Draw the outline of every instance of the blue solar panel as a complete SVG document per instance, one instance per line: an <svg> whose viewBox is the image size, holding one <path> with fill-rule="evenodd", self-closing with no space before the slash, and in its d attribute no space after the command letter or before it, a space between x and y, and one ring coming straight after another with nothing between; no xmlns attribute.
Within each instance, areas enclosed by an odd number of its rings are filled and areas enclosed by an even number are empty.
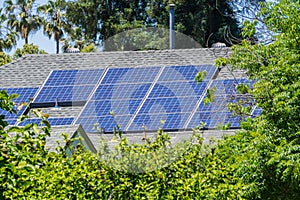
<svg viewBox="0 0 300 200"><path fill-rule="evenodd" d="M233 116L232 113L223 111L224 112L196 112L193 117L191 121L188 126L188 128L193 128L200 125L201 121L205 123L205 128L216 128L217 125L225 125L229 123L230 123L231 127L238 127L240 126L240 122L242 119L241 117L237 116Z"/></svg>
<svg viewBox="0 0 300 200"><path fill-rule="evenodd" d="M36 103L51 102L55 102L57 97L59 102L73 101L86 101L94 88L95 87L90 85L88 86L70 86L50 87L43 87L42 89L34 101Z"/></svg>
<svg viewBox="0 0 300 200"><path fill-rule="evenodd" d="M174 113L172 114L154 114L148 115L150 114L142 115L137 115L133 122L129 128L128 130L131 131L140 131L144 130L145 127L147 131L148 130L156 130L160 128L167 129L183 129L184 125L188 118L190 114L188 113ZM160 123L163 122L163 124Z"/></svg>
<svg viewBox="0 0 300 200"><path fill-rule="evenodd" d="M262 108L256 107L253 112L252 115L254 117L255 117L259 116L262 112L264 110L260 109Z"/></svg>
<svg viewBox="0 0 300 200"><path fill-rule="evenodd" d="M149 98L169 97L182 97L195 96L199 97L202 96L208 83L207 81L204 81L200 83L190 82L164 82L155 84L155 85L149 96Z"/></svg>
<svg viewBox="0 0 300 200"><path fill-rule="evenodd" d="M199 66L173 66L165 67L164 71L163 72L158 81L158 82L169 81L178 81L182 80L187 81L194 81L197 74L200 72L206 71L207 73L205 79L206 80L210 80L213 76L215 73L217 68L215 66L211 65L203 65Z"/></svg>
<svg viewBox="0 0 300 200"><path fill-rule="evenodd" d="M46 80L45 86L60 86L79 85L86 85L90 84L94 85L98 82L104 71L104 69L96 69L92 70L53 70L51 74L47 81Z"/></svg>
<svg viewBox="0 0 300 200"><path fill-rule="evenodd" d="M117 126L117 122L120 126L121 130L122 130L125 128L131 117L132 116L116 116L116 120L113 116L109 115L106 115L108 116L90 117L80 117L76 122L76 124L81 124L86 132L97 132L97 130L95 128L95 124L97 124L97 127L105 130L105 132L113 132L115 127Z"/></svg>
<svg viewBox="0 0 300 200"><path fill-rule="evenodd" d="M196 104L197 104L198 99L196 98L191 97L189 98L168 98L150 99L148 98L143 105L139 113L140 114L147 114L169 113L173 113L190 112L194 109Z"/></svg>
<svg viewBox="0 0 300 200"><path fill-rule="evenodd" d="M100 84L94 94L92 98L92 100L100 100L119 99L139 99L144 98L149 89L151 85L152 84L132 84L112 85L102 85Z"/></svg>
<svg viewBox="0 0 300 200"><path fill-rule="evenodd" d="M15 104L16 103L27 102L29 102L31 97L33 100L33 98L38 89L37 87L33 88L0 88L0 90L6 90L9 95L14 94L18 94L19 96L18 98L14 99Z"/></svg>
<svg viewBox="0 0 300 200"><path fill-rule="evenodd" d="M49 118L48 120L51 126L58 126L67 125L71 125L74 119L75 118ZM30 123L35 123L39 125L43 125L41 123L41 119L37 118L29 118L31 119L26 119L26 120L18 124L20 126L24 126Z"/></svg>
<svg viewBox="0 0 300 200"><path fill-rule="evenodd" d="M214 80L211 86L212 87L216 86L215 87L217 88L217 92L220 94L235 94L237 93L236 88L239 84L243 84L251 86L250 87L250 89L255 81L251 81L246 79L228 79L226 80Z"/></svg>
<svg viewBox="0 0 300 200"><path fill-rule="evenodd" d="M149 83L153 82L153 81L158 74L160 67L148 67L146 68L110 68L101 83L102 84L111 84L140 83Z"/></svg>
<svg viewBox="0 0 300 200"><path fill-rule="evenodd" d="M130 100L114 100L94 101L89 101L85 108L81 114L81 117L98 116L102 116L109 115L112 110L114 114L119 115L123 115L134 114L140 104L142 100L138 100L132 99Z"/></svg>
<svg viewBox="0 0 300 200"><path fill-rule="evenodd" d="M17 114L8 112L1 109L0 110L0 115L5 115L5 119L16 119L20 116L21 116L23 112L24 112L26 108L24 105L24 108L23 106L21 110L17 110L17 109L16 105L14 108L17 112Z"/></svg>
<svg viewBox="0 0 300 200"><path fill-rule="evenodd" d="M228 80L214 80L211 85L211 88L216 86L215 96L212 102L205 105L203 100L200 104L189 125L187 126L190 128L194 127L200 124L200 122L206 122L206 127L210 128L214 128L218 123L223 124L230 123L232 127L239 127L240 122L242 118L238 116L237 117L233 116L231 112L229 112L227 107L229 103L235 103L241 100L246 98L247 96L239 94L236 90L236 86L239 84L247 84L251 87L254 81L250 81L246 79L232 79Z"/></svg>
<svg viewBox="0 0 300 200"><path fill-rule="evenodd" d="M14 101L16 105L14 108L17 112L17 114L11 113L8 112L0 109L0 115L5 115L5 119L9 122L10 125L14 125L14 122L15 124L17 118L25 111L26 107L24 106L19 110L17 110L18 105L20 103L27 102L29 103L34 97L38 89L39 88L0 88L0 90L6 90L9 95L13 94L17 94L20 96L12 101Z"/></svg>
<svg viewBox="0 0 300 200"><path fill-rule="evenodd" d="M105 69L97 69L93 70L54 70L49 77L41 90L34 101L36 103L38 103L55 102L57 98L59 102L74 101L86 101L96 85L99 81Z"/></svg>
<svg viewBox="0 0 300 200"><path fill-rule="evenodd" d="M9 120L4 120L10 125L16 125L14 124L18 121L15 119L7 119Z"/></svg>

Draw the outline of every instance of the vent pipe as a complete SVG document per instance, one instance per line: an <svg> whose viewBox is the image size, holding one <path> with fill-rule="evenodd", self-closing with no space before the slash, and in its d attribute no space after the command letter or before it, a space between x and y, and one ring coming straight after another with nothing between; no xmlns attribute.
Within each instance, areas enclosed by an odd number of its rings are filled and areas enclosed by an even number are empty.
<svg viewBox="0 0 300 200"><path fill-rule="evenodd" d="M169 9L170 17L170 25L169 23L170 29L170 36L169 41L170 49L174 49L175 47L175 34L174 30L175 18L175 14L174 7L175 9L175 4L169 4L170 10Z"/></svg>

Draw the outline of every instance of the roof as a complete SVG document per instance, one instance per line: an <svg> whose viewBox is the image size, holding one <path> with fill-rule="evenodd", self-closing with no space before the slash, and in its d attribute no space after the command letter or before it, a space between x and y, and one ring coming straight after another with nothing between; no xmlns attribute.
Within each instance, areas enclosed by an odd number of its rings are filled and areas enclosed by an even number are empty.
<svg viewBox="0 0 300 200"><path fill-rule="evenodd" d="M227 55L229 50L227 48L215 49L199 48L197 49L156 50L144 51L106 52L90 53L81 53L49 54L27 55L13 62L0 67L0 88L16 88L33 87L38 88L42 86L52 70L66 70L75 69L77 70L109 68L143 67L166 66L206 65L205 64L214 65L215 59L218 57ZM80 125L66 126L61 126L57 125L52 128L52 136L47 141L48 147L53 150L56 144L56 140L61 140L60 133L66 131L72 138L78 130L91 150L98 147L100 135L93 133L86 133ZM48 113L51 117L58 118L64 117L77 118L85 105L74 105L71 107L60 107L60 109L46 108L42 108L43 113ZM213 79L224 79L233 78L233 72L236 78L242 78L247 77L243 71L233 71L228 68L221 68ZM125 134L131 142L140 142L140 133ZM171 133L177 135L172 139L181 140L192 133L180 131L176 133ZM217 136L224 134L220 131L206 131L207 135L204 135L207 141L210 136L219 137ZM103 135L109 140L113 135ZM151 137L156 134L152 133Z"/></svg>

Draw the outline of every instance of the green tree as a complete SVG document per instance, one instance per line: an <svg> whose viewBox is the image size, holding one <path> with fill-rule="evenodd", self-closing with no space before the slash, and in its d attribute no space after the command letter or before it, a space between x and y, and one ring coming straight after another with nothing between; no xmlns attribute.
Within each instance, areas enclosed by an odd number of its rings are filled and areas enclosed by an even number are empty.
<svg viewBox="0 0 300 200"><path fill-rule="evenodd" d="M66 16L69 22L77 27L73 39L91 42L98 44L121 32L136 28L147 27L169 28L169 9L168 5L169 1L163 0L122 1L95 1L79 0L73 1L67 3L67 9ZM240 6L241 1L230 1L224 0L220 1L202 0L194 0L190 1L182 0L171 2L176 4L175 26L177 31L185 34L191 37L203 46L210 45L215 42L224 42L230 45L240 42L241 37L239 23L238 19L241 13L245 13L245 15L250 16L249 9L258 7L258 1L244 1L243 6L247 5L248 9L242 10Z"/></svg>
<svg viewBox="0 0 300 200"><path fill-rule="evenodd" d="M3 52L0 52L0 66L1 66L8 63L12 61L11 57Z"/></svg>
<svg viewBox="0 0 300 200"><path fill-rule="evenodd" d="M17 34L6 25L7 21L7 18L1 7L0 12L0 52L3 52L3 50L9 50L16 44Z"/></svg>
<svg viewBox="0 0 300 200"><path fill-rule="evenodd" d="M63 37L65 33L69 33L71 30L71 24L66 20L65 15L64 9L65 7L65 1L63 0L49 0L47 4L43 5L38 8L39 13L41 13L45 16L45 20L43 20L43 26L44 32L50 39L53 35L53 37L56 43L56 52L58 55L60 47L59 49L59 47L60 41Z"/></svg>
<svg viewBox="0 0 300 200"><path fill-rule="evenodd" d="M219 63L224 65L227 64L233 67L246 70L251 79L257 80L251 93L258 107L262 108L263 112L258 118L253 119L249 119L242 124L243 130L236 135L219 144L215 152L214 158L224 160L223 166L230 166L232 171L230 176L232 180L236 180L236 184L240 185L239 189L242 195L246 199L300 199L299 179L300 161L299 140L300 128L299 124L300 120L299 112L300 112L299 102L300 94L299 41L300 26L299 16L300 6L298 1L290 0L283 0L277 3L267 3L262 6L259 16L263 16L265 23L269 30L273 31L273 40L275 41L268 45L260 43L253 45L251 41L246 40L240 45L234 47L232 53L228 59L221 59ZM246 26L243 33L245 37L250 38L255 34L255 22L250 27L250 23Z"/></svg>
<svg viewBox="0 0 300 200"><path fill-rule="evenodd" d="M8 26L20 34L21 38L25 39L25 44L28 44L28 38L31 32L32 33L33 33L39 29L41 25L41 19L36 13L35 15L36 10L34 9L35 7L35 0L16 0L15 4L13 0L5 0L5 4L4 5L6 12L8 15L8 23L7 21Z"/></svg>
<svg viewBox="0 0 300 200"><path fill-rule="evenodd" d="M40 50L38 46L33 44L26 44L21 48L17 48L13 56L14 59L17 59L23 56L23 55L30 54L46 54L48 53L43 50Z"/></svg>

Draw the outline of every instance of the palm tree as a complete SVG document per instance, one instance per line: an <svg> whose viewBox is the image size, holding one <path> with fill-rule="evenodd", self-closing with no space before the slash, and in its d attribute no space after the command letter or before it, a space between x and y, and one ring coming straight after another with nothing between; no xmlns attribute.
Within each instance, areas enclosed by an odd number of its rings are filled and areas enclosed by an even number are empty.
<svg viewBox="0 0 300 200"><path fill-rule="evenodd" d="M8 23L7 21L8 26L20 34L21 38L25 39L25 44L28 44L28 37L31 32L35 32L36 31L40 28L41 24L41 19L38 15L34 14L34 10L35 0L16 0L16 4L11 0L5 0L5 8L6 12L8 15Z"/></svg>
<svg viewBox="0 0 300 200"><path fill-rule="evenodd" d="M16 44L17 36L16 32L12 31L9 27L6 26L7 18L5 14L4 15L3 10L4 9L0 8L0 52L3 52L3 50L9 50Z"/></svg>
<svg viewBox="0 0 300 200"><path fill-rule="evenodd" d="M65 4L66 4L65 0L49 0L47 4L39 7L38 10L39 12L44 14L45 16L45 20L43 21L44 31L44 32L50 39L53 35L55 42L56 40L56 52L58 55L59 51L59 47L60 41L62 38L65 32L70 32L71 28L71 27L66 21L64 10Z"/></svg>

